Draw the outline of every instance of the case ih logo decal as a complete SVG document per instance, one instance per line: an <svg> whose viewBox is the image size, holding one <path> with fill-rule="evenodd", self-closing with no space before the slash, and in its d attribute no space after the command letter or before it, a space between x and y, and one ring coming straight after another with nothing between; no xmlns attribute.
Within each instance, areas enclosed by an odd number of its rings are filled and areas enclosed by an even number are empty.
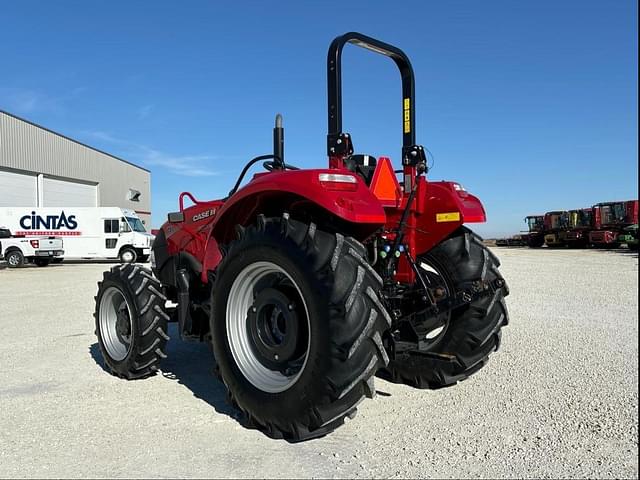
<svg viewBox="0 0 640 480"><path fill-rule="evenodd" d="M211 216L215 214L215 209L209 209L211 210L207 210L195 215L192 217L192 221L195 222L202 220Z"/></svg>
<svg viewBox="0 0 640 480"><path fill-rule="evenodd" d="M32 211L31 213L20 218L19 224L25 230L15 234L30 235L55 235L74 236L81 235L81 232L77 231L78 224L75 215L66 216L63 210L59 215L50 215L44 216L36 215L36 211ZM66 228L68 231L60 231L61 228Z"/></svg>

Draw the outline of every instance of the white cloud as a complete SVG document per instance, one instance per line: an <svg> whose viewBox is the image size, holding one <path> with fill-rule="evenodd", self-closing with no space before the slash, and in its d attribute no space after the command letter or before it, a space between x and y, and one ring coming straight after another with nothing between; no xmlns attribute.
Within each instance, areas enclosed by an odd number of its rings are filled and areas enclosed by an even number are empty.
<svg viewBox="0 0 640 480"><path fill-rule="evenodd" d="M192 155L180 156L170 155L160 151L143 146L137 145L142 151L140 158L142 162L149 166L160 166L178 175L187 176L214 176L219 173L205 167L207 163L215 160L215 157L207 155Z"/></svg>
<svg viewBox="0 0 640 480"><path fill-rule="evenodd" d="M82 134L91 138L119 146L126 158L133 160L148 166L154 166L161 167L177 175L186 176L214 176L220 173L208 168L208 163L216 160L216 157L208 155L173 155L150 147L146 145L136 143L121 139L107 132L98 130L92 130L90 131L83 131Z"/></svg>
<svg viewBox="0 0 640 480"><path fill-rule="evenodd" d="M86 91L86 87L75 87L63 95L51 96L34 89L0 87L0 105L6 105L7 110L14 113L24 115L36 112L52 112L57 114L64 113L66 104L68 102Z"/></svg>
<svg viewBox="0 0 640 480"><path fill-rule="evenodd" d="M143 120L148 117L153 110L155 106L154 104L146 104L148 105L144 105L137 109L136 113L139 120Z"/></svg>
<svg viewBox="0 0 640 480"><path fill-rule="evenodd" d="M35 111L47 101L42 94L32 90L16 88L0 88L0 99L2 99L2 103L7 106L7 110L20 114L27 114Z"/></svg>

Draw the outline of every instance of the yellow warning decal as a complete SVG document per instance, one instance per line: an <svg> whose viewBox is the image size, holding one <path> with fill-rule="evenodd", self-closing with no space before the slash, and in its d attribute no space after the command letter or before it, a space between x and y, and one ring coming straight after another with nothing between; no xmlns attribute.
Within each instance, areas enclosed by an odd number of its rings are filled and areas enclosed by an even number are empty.
<svg viewBox="0 0 640 480"><path fill-rule="evenodd" d="M436 222L449 222L460 221L460 212L449 212L447 213L440 213L436 214Z"/></svg>
<svg viewBox="0 0 640 480"><path fill-rule="evenodd" d="M404 124L404 133L410 133L411 129L410 118L410 110L411 106L410 103L411 103L409 98L405 98L403 102Z"/></svg>

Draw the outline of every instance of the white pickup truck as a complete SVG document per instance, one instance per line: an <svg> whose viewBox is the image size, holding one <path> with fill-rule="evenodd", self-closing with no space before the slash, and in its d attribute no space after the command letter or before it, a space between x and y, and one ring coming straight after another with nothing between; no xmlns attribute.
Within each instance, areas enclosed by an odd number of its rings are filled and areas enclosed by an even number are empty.
<svg viewBox="0 0 640 480"><path fill-rule="evenodd" d="M0 228L0 260L4 258L9 268L15 268L23 266L26 263L32 263L40 267L50 265L48 264L64 257L63 242L62 238L50 237L39 237L13 236L8 229Z"/></svg>

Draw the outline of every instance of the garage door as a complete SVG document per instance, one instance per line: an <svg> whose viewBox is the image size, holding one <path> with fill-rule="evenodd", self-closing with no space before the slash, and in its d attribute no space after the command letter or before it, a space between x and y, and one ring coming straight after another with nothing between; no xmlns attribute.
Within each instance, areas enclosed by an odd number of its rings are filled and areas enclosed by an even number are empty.
<svg viewBox="0 0 640 480"><path fill-rule="evenodd" d="M11 206L37 206L37 176L0 170L0 206L4 207Z"/></svg>
<svg viewBox="0 0 640 480"><path fill-rule="evenodd" d="M43 207L67 207L71 206L78 207L93 207L97 206L97 185L89 185L68 180L62 180L44 177L43 182Z"/></svg>

